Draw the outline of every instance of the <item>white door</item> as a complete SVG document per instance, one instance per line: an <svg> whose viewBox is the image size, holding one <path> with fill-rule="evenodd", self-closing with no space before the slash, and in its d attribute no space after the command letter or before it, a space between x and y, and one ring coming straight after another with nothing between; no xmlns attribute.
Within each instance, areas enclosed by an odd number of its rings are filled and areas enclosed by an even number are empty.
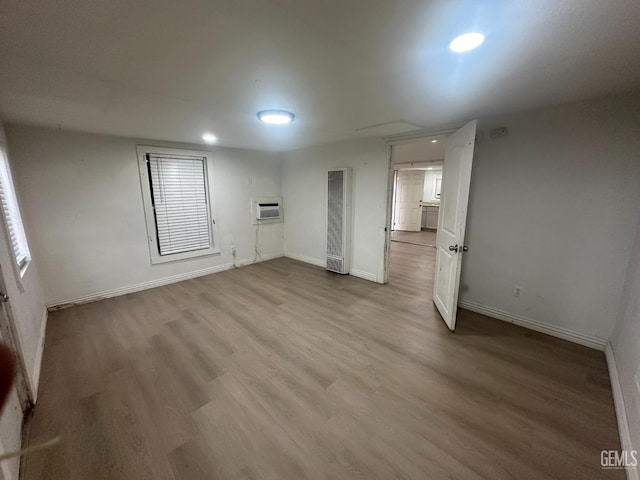
<svg viewBox="0 0 640 480"><path fill-rule="evenodd" d="M446 147L441 194L440 209L438 221L438 232L436 244L436 267L434 283L433 299L436 306L450 330L455 329L459 285L463 254L466 249L464 242L469 191L476 131L476 120L468 123L448 137Z"/></svg>
<svg viewBox="0 0 640 480"><path fill-rule="evenodd" d="M422 207L421 203L424 189L424 180L425 174L424 170L399 170L398 173L396 186L395 221L394 230L411 231L421 231Z"/></svg>

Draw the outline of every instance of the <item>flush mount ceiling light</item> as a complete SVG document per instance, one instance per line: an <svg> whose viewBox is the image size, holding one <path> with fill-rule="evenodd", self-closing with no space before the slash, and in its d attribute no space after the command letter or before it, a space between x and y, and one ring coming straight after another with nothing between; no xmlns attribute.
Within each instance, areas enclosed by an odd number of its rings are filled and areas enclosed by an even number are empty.
<svg viewBox="0 0 640 480"><path fill-rule="evenodd" d="M273 125L282 125L291 123L295 117L293 113L283 110L265 110L258 112L257 116L262 122Z"/></svg>
<svg viewBox="0 0 640 480"><path fill-rule="evenodd" d="M214 143L217 141L217 137L214 135L210 133L205 133L202 135L202 139L207 143Z"/></svg>
<svg viewBox="0 0 640 480"><path fill-rule="evenodd" d="M436 143L439 141L436 139L432 140L431 139L431 143Z"/></svg>
<svg viewBox="0 0 640 480"><path fill-rule="evenodd" d="M457 37L452 40L449 46L450 50L454 52L460 53L465 52L472 50L476 48L482 44L485 38L483 34L476 32L472 32L461 35Z"/></svg>

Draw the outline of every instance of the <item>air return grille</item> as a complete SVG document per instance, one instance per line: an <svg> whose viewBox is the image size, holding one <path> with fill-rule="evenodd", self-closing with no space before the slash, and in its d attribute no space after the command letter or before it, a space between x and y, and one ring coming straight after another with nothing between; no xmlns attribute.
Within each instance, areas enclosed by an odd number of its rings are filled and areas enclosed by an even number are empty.
<svg viewBox="0 0 640 480"><path fill-rule="evenodd" d="M340 170L329 171L328 176L328 238L327 251L328 255L342 257L343 251L343 240L342 236L344 211L344 172Z"/></svg>
<svg viewBox="0 0 640 480"><path fill-rule="evenodd" d="M350 237L350 204L351 200L350 183L350 171L346 168L329 170L328 175L328 211L327 234L327 258L326 269L332 271L346 275L349 271Z"/></svg>

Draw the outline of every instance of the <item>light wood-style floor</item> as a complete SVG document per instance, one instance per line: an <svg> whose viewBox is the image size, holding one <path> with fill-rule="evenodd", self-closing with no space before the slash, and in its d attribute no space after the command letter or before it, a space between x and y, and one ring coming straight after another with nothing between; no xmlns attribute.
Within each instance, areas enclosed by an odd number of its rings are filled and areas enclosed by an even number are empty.
<svg viewBox="0 0 640 480"><path fill-rule="evenodd" d="M433 248L394 243L392 250L392 284L382 286L352 277L342 277L290 259L281 259L53 313L48 326L39 401L30 424L30 445L61 436L59 445L27 456L23 479L75 480L124 479L474 479L576 479L625 478L622 471L600 469L600 450L620 448L606 364L601 353L462 310L455 335L448 332L428 299L433 277Z"/></svg>
<svg viewBox="0 0 640 480"><path fill-rule="evenodd" d="M437 234L436 230L424 230L417 232L400 231L396 230L391 232L391 240L394 242L408 243L410 244L430 246L435 247Z"/></svg>

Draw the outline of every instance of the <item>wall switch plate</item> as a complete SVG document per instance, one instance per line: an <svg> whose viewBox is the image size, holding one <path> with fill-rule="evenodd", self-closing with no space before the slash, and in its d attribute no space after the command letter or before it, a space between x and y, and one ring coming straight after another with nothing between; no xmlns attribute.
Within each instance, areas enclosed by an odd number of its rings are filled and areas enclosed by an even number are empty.
<svg viewBox="0 0 640 480"><path fill-rule="evenodd" d="M521 296L522 291L522 287L518 286L514 286L513 295L515 297L520 298Z"/></svg>

